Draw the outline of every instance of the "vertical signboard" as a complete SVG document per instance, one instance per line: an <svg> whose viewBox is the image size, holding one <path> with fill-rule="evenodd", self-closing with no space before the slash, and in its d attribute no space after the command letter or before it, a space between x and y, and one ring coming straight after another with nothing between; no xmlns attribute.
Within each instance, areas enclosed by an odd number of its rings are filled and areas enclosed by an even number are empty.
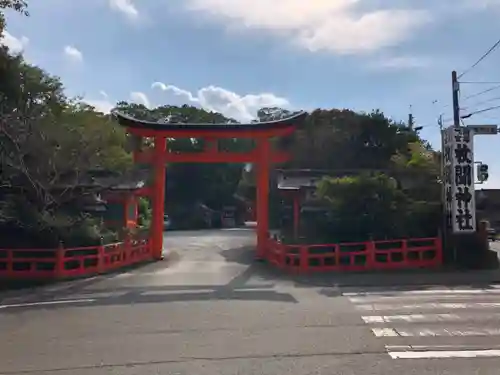
<svg viewBox="0 0 500 375"><path fill-rule="evenodd" d="M444 207L446 218L446 224L448 229L451 229L453 225L453 196L454 192L453 185L453 164L454 136L453 128L451 127L442 130L442 138L443 142L442 146L443 152L442 158L443 192Z"/></svg>
<svg viewBox="0 0 500 375"><path fill-rule="evenodd" d="M451 146L451 172L450 181L452 198L451 213L451 222L454 233L468 233L476 231L475 204L474 179L473 166L474 168L473 146L473 135L469 128L461 127L452 127L445 130L450 133L451 137L448 141Z"/></svg>

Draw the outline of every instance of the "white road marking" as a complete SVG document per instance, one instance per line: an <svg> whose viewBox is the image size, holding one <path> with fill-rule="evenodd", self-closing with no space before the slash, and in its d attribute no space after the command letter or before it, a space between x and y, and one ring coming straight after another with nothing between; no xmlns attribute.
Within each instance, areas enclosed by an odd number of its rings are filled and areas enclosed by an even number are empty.
<svg viewBox="0 0 500 375"><path fill-rule="evenodd" d="M413 323L426 323L453 321L452 322L471 320L489 320L496 319L500 320L500 314L449 314L445 313L443 314L413 314L403 315L381 316L362 316L363 321L368 324L402 322Z"/></svg>
<svg viewBox="0 0 500 375"><path fill-rule="evenodd" d="M463 299L470 298L475 296L488 297L493 297L497 298L500 297L500 290L495 290L495 292L484 291L484 292L467 293L451 294L446 293L441 295L428 294L410 295L379 296L353 297L348 297L349 301L353 303L358 304L376 303L378 302L385 303L390 302L388 303L404 300L428 300L437 298L442 299Z"/></svg>
<svg viewBox="0 0 500 375"><path fill-rule="evenodd" d="M492 349L486 350L467 350L445 351L388 351L388 353L392 359L417 359L448 358L469 358L492 357L500 357L500 350Z"/></svg>
<svg viewBox="0 0 500 375"><path fill-rule="evenodd" d="M473 289L444 289L422 290L397 291L377 292L348 292L342 293L343 296L352 297L369 297L373 296L380 297L396 297L401 296L424 295L453 294L463 294L467 295L472 294L500 294L500 286L493 285L489 288Z"/></svg>
<svg viewBox="0 0 500 375"><path fill-rule="evenodd" d="M373 334L377 337L395 337L399 336L397 331L391 328L373 328L372 330Z"/></svg>
<svg viewBox="0 0 500 375"><path fill-rule="evenodd" d="M490 336L500 336L500 329L494 328L482 328L460 329L451 329L439 328L433 329L429 328L409 329L391 329L396 334L390 335L384 335L380 333L385 332L386 328L377 329L373 328L372 331L376 337L390 336L413 337L468 337L475 336L479 337Z"/></svg>
<svg viewBox="0 0 500 375"><path fill-rule="evenodd" d="M77 300L62 300L50 301L46 301L27 303L8 304L4 305L0 305L0 309L4 309L20 307L28 307L37 306L50 305L65 304L86 303L93 302L96 300L94 299L79 299Z"/></svg>
<svg viewBox="0 0 500 375"><path fill-rule="evenodd" d="M357 305L356 308L360 310L368 311L385 310L406 310L429 309L441 309L445 310L450 309L462 309L485 308L500 308L500 302L477 302L475 303L432 303L410 304L406 305L392 304L369 304Z"/></svg>

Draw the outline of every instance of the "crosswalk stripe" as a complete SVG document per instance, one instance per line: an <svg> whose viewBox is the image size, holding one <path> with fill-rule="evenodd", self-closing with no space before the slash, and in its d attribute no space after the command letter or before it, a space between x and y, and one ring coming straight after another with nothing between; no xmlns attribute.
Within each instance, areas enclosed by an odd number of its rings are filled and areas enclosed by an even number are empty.
<svg viewBox="0 0 500 375"><path fill-rule="evenodd" d="M414 323L431 322L454 321L459 321L465 319L459 315L455 314L409 314L407 315L402 315L380 316L362 316L363 321L368 324L383 323L401 322ZM499 319L500 319L500 314L498 315Z"/></svg>
<svg viewBox="0 0 500 375"><path fill-rule="evenodd" d="M479 358L496 357L500 357L500 350L492 349L488 349L484 350L472 350L440 351L403 351L399 352L395 351L388 351L388 353L392 359L433 359L456 358Z"/></svg>
<svg viewBox="0 0 500 375"><path fill-rule="evenodd" d="M390 328L372 328L373 334L377 337L450 337L458 336L463 337L470 337L474 336L478 337L491 336L500 336L500 329L496 328L483 328L463 329L427 328L410 329Z"/></svg>
<svg viewBox="0 0 500 375"><path fill-rule="evenodd" d="M364 312L361 317L377 340L384 340L388 344L405 344L405 346L386 346L387 354L393 359L403 359L489 358L500 357L500 348L490 344L492 339L497 340L500 335L500 329L496 323L500 321L500 289L498 285L485 288L467 289L463 288L449 289L415 290L380 292L343 293L357 309ZM431 337L435 339L437 344L451 344L458 341L461 345L432 345ZM428 344L420 348L411 344L418 344L424 342ZM483 345L477 344L491 336L487 343Z"/></svg>
<svg viewBox="0 0 500 375"><path fill-rule="evenodd" d="M462 309L485 308L500 308L500 302L475 302L473 303L432 303L410 304L366 304L356 305L357 309L366 311L389 310L401 310L434 309Z"/></svg>
<svg viewBox="0 0 500 375"><path fill-rule="evenodd" d="M429 323L448 322L471 321L485 321L500 320L500 313L464 313L460 314L440 313L438 314L413 314L389 315L361 316L362 320L367 324L394 323Z"/></svg>
<svg viewBox="0 0 500 375"><path fill-rule="evenodd" d="M401 296L424 295L454 294L474 295L475 294L500 294L500 290L499 286L490 286L490 288L470 289L452 289L454 288L444 289L420 290L398 291L376 292L346 292L342 293L343 296L350 297L364 297L375 296L382 297Z"/></svg>
<svg viewBox="0 0 500 375"><path fill-rule="evenodd" d="M446 300L461 299L467 299L476 296L486 298L496 298L500 297L500 293L478 293L474 294L450 294L434 295L424 294L420 295L382 296L351 297L348 297L349 301L356 304L381 303L390 303L403 301L428 300L433 300L437 298Z"/></svg>
<svg viewBox="0 0 500 375"><path fill-rule="evenodd" d="M373 328L372 331L376 337L395 337L399 336L397 331L391 328Z"/></svg>

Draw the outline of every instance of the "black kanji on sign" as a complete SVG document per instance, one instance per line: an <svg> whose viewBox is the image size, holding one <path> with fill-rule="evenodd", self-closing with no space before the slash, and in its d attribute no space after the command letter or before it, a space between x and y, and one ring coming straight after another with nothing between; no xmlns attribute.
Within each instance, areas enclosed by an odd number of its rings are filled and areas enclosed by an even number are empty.
<svg viewBox="0 0 500 375"><path fill-rule="evenodd" d="M471 163L472 163L471 154L472 154L471 150L468 146L467 144L457 144L455 151L455 157L458 164Z"/></svg>
<svg viewBox="0 0 500 375"><path fill-rule="evenodd" d="M470 191L469 187L457 187L458 192L455 193L455 199L457 203L457 207L460 209L465 208L467 208L470 203L472 200L472 195Z"/></svg>
<svg viewBox="0 0 500 375"><path fill-rule="evenodd" d="M446 223L448 228L451 228L452 226L452 213L450 212L449 211L446 215Z"/></svg>
<svg viewBox="0 0 500 375"><path fill-rule="evenodd" d="M460 230L471 230L473 229L472 222L473 217L469 209L465 208L466 209L457 209L456 217L455 218L457 223Z"/></svg>
<svg viewBox="0 0 500 375"><path fill-rule="evenodd" d="M455 166L455 182L458 186L459 185L471 186L473 182L473 175L472 166L470 165L457 165L459 166Z"/></svg>
<svg viewBox="0 0 500 375"><path fill-rule="evenodd" d="M462 142L469 142L470 140L470 133L471 135L470 129L462 127L463 128L454 128L454 135L455 141L459 143Z"/></svg>
<svg viewBox="0 0 500 375"><path fill-rule="evenodd" d="M471 130L467 128L464 128L462 133L463 137L463 141L469 143L471 139Z"/></svg>

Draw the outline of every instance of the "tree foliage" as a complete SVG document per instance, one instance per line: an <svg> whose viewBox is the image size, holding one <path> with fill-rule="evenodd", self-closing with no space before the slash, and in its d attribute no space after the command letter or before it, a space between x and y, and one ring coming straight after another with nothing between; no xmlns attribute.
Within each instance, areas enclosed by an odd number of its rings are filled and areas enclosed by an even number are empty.
<svg viewBox="0 0 500 375"><path fill-rule="evenodd" d="M191 205L199 202L205 204L214 209L221 209L224 205L233 204L233 196L236 191L242 172L242 165L229 163L214 164L204 163L175 163L167 166L166 187L166 208L175 210L175 205ZM237 123L234 119L226 118L221 113L210 112L192 106L184 105L180 107L167 105L151 109L134 103L120 102L115 109L140 119L152 121L163 121L189 123ZM194 152L202 150L204 146L204 139L177 138L168 140L168 149L175 152ZM240 152L248 150L252 147L252 142L244 139L219 140L219 147L227 151Z"/></svg>
<svg viewBox="0 0 500 375"><path fill-rule="evenodd" d="M318 199L327 210L327 214L306 215L301 219L303 234L311 241L363 241L371 238L378 239L436 235L439 223L439 204L441 191L439 181L439 163L437 155L426 142L404 124L391 121L381 112L359 113L349 110L322 110L318 109L309 114L303 127L286 139L278 140L275 144L290 151L293 158L282 168L323 170L325 177L318 188ZM262 113L263 119L272 119L288 116L290 112L273 109Z"/></svg>
<svg viewBox="0 0 500 375"><path fill-rule="evenodd" d="M61 241L69 242L76 238L98 239L106 232L99 221L81 214L77 204L84 196L99 192L100 187L83 189L82 185L87 183L91 172L97 170L113 170L126 177L132 167L131 156L125 151L126 137L125 132L107 116L97 112L92 107L65 97L63 83L56 77L35 66L26 63L21 55L12 56L5 46L0 50L0 223L2 240L9 234L14 243L23 237L35 244L51 246ZM21 1L2 1L0 7L24 11L25 3Z"/></svg>

